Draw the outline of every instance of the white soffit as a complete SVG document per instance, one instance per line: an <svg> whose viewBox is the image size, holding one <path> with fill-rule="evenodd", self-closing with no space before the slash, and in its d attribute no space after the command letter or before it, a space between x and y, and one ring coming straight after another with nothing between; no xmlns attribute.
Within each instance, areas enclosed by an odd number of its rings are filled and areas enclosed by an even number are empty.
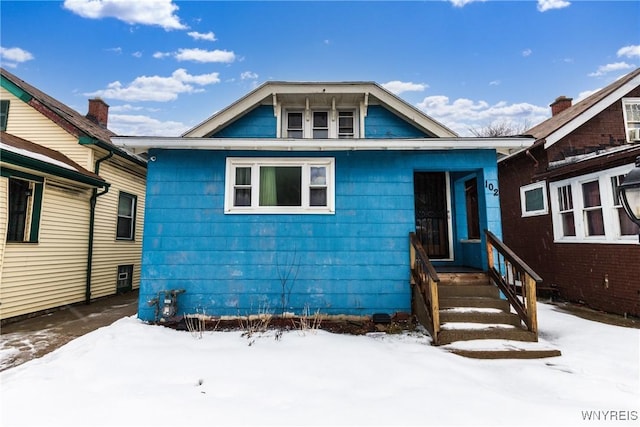
<svg viewBox="0 0 640 427"><path fill-rule="evenodd" d="M532 145L535 139L522 137L488 138L438 138L416 139L291 139L255 138L198 138L176 137L125 137L121 136L110 139L116 146L123 147L137 154L148 152L151 148L181 150L224 150L257 151L353 151L365 150L372 151L398 150L403 151L438 150L461 150L494 149L501 152L526 148Z"/></svg>

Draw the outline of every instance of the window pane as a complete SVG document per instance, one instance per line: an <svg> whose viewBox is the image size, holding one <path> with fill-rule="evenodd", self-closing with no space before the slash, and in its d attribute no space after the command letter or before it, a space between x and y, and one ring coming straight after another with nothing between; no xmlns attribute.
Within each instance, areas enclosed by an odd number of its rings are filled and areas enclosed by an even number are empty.
<svg viewBox="0 0 640 427"><path fill-rule="evenodd" d="M620 226L620 232L622 236L639 235L640 231L639 227L630 220L623 208L619 208L617 209Z"/></svg>
<svg viewBox="0 0 640 427"><path fill-rule="evenodd" d="M302 129L302 113L298 112L294 113L289 113L288 116L288 127L290 130L293 129Z"/></svg>
<svg viewBox="0 0 640 427"><path fill-rule="evenodd" d="M311 185L326 185L327 181L326 180L326 167L311 167L310 170L311 178L310 176L310 181Z"/></svg>
<svg viewBox="0 0 640 427"><path fill-rule="evenodd" d="M251 206L251 188L236 188L234 198L234 206Z"/></svg>
<svg viewBox="0 0 640 427"><path fill-rule="evenodd" d="M129 218L119 217L117 223L117 238L131 238L132 220L133 219Z"/></svg>
<svg viewBox="0 0 640 427"><path fill-rule="evenodd" d="M582 185L583 197L584 204L585 208L592 207L596 207L601 206L599 187L598 181L591 181L593 182L586 183Z"/></svg>
<svg viewBox="0 0 640 427"><path fill-rule="evenodd" d="M310 188L310 206L327 206L327 192L326 188Z"/></svg>
<svg viewBox="0 0 640 427"><path fill-rule="evenodd" d="M0 103L0 130L2 131L6 131L7 127L8 118L10 102L9 100L1 100Z"/></svg>
<svg viewBox="0 0 640 427"><path fill-rule="evenodd" d="M573 212L562 213L561 216L562 220L563 236L575 236L575 226Z"/></svg>
<svg viewBox="0 0 640 427"><path fill-rule="evenodd" d="M593 210L585 211L585 216L586 234L589 236L600 236L605 234L603 217L602 213L602 209L597 209Z"/></svg>
<svg viewBox="0 0 640 427"><path fill-rule="evenodd" d="M340 138L350 138L354 136L354 121L353 112L349 111L348 112L342 111L344 112L339 112L338 125L338 134Z"/></svg>
<svg viewBox="0 0 640 427"><path fill-rule="evenodd" d="M328 128L328 113L326 112L314 112L313 115L313 127L316 128Z"/></svg>
<svg viewBox="0 0 640 427"><path fill-rule="evenodd" d="M132 216L133 206L133 202L132 204L133 199L129 196L124 195L120 195L118 209L118 215L121 216L125 216L130 217Z"/></svg>
<svg viewBox="0 0 640 427"><path fill-rule="evenodd" d="M301 206L301 182L302 168L297 166L291 167L271 167L262 166L260 169L260 187L259 202L260 206Z"/></svg>
<svg viewBox="0 0 640 427"><path fill-rule="evenodd" d="M236 175L235 184L238 185L250 185L251 183L251 168L249 167L238 167L240 168L236 168Z"/></svg>
<svg viewBox="0 0 640 427"><path fill-rule="evenodd" d="M627 116L627 120L630 122L640 122L640 103L627 103L625 105Z"/></svg>
<svg viewBox="0 0 640 427"><path fill-rule="evenodd" d="M536 188L531 190L525 191L525 208L527 212L544 210L543 189L541 188Z"/></svg>

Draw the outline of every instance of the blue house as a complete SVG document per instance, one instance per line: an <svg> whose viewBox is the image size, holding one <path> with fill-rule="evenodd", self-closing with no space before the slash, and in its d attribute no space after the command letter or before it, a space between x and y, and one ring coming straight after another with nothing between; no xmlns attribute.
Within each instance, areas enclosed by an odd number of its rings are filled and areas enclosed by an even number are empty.
<svg viewBox="0 0 640 427"><path fill-rule="evenodd" d="M501 234L497 155L530 146L532 138L463 138L378 85L370 82L309 83L267 82L179 137L115 137L115 143L135 152L149 155L139 314L144 321L158 320L156 300L169 291L177 295L177 314L201 312L212 315L243 315L266 311L299 313L304 309L329 315L343 314L361 316L412 311L410 232L438 271L487 270L486 229L499 238Z"/></svg>

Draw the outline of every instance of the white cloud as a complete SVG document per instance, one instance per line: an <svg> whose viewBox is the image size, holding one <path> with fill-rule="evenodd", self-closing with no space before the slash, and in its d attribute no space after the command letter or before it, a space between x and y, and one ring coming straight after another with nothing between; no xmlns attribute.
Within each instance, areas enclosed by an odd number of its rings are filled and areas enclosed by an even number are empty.
<svg viewBox="0 0 640 427"><path fill-rule="evenodd" d="M181 122L171 121L163 122L145 115L129 115L111 114L109 118L109 129L120 135L135 136L180 136L190 128Z"/></svg>
<svg viewBox="0 0 640 427"><path fill-rule="evenodd" d="M204 63L209 63L213 62L220 63L230 63L235 61L235 54L232 52L224 50L215 50L211 51L195 48L193 49L179 49L177 53L174 53L174 57L179 61L188 61Z"/></svg>
<svg viewBox="0 0 640 427"><path fill-rule="evenodd" d="M135 52L133 52L132 55L133 56L137 58L141 58L143 54L141 53L143 52L137 51Z"/></svg>
<svg viewBox="0 0 640 427"><path fill-rule="evenodd" d="M240 77L242 81L243 80L252 79L256 79L258 78L258 74L255 73L250 71L245 71L247 72L242 72Z"/></svg>
<svg viewBox="0 0 640 427"><path fill-rule="evenodd" d="M430 96L423 99L424 100L416 105L429 116L442 123L462 136L472 136L470 129L481 129L493 123L514 123L515 128L525 123L534 125L549 117L551 111L546 107L542 107L527 103L520 103L512 104L502 101L492 105L482 100L478 101L462 98L457 99L452 102L445 96Z"/></svg>
<svg viewBox="0 0 640 427"><path fill-rule="evenodd" d="M634 57L640 57L640 45L629 45L631 46L626 46L619 49L617 53L618 58L619 57L624 56L629 58Z"/></svg>
<svg viewBox="0 0 640 427"><path fill-rule="evenodd" d="M618 62L616 63L612 63L600 66L597 71L588 74L588 76L593 77L597 77L602 76L610 72L615 71L625 70L629 69L634 68L634 65L623 62Z"/></svg>
<svg viewBox="0 0 640 427"><path fill-rule="evenodd" d="M494 80L488 83L490 84L488 85L493 86L498 86L502 83L501 82L500 80Z"/></svg>
<svg viewBox="0 0 640 427"><path fill-rule="evenodd" d="M145 1L135 0L64 0L64 7L74 13L82 17L92 19L98 19L110 17L123 21L129 24L136 24L160 26L166 30L175 30L186 29L187 27L181 23L179 17L174 14L179 8L170 0L149 0Z"/></svg>
<svg viewBox="0 0 640 427"><path fill-rule="evenodd" d="M554 9L559 9L567 7L571 4L569 1L561 0L538 0L537 9L541 12L543 12Z"/></svg>
<svg viewBox="0 0 640 427"><path fill-rule="evenodd" d="M487 0L449 0L455 8L456 7L463 7L468 4L475 2L483 2Z"/></svg>
<svg viewBox="0 0 640 427"><path fill-rule="evenodd" d="M112 106L109 108L110 113L117 112L125 112L136 111L140 111L144 109L144 107L140 106L134 106L130 104L122 104L124 105Z"/></svg>
<svg viewBox="0 0 640 427"><path fill-rule="evenodd" d="M597 92L601 90L603 88L596 88L598 89L584 91L580 92L577 98L578 99L573 100L574 104L580 101Z"/></svg>
<svg viewBox="0 0 640 427"><path fill-rule="evenodd" d="M83 94L86 96L98 96L104 98L135 102L140 101L148 101L165 102L177 99L178 95L184 93L194 93L201 92L205 89L194 87L194 85L203 86L220 83L219 73L215 73L198 75L190 75L183 69L178 69L172 73L170 77L152 76L144 76L138 77L128 85L123 85L119 80L108 84L107 88L93 92Z"/></svg>
<svg viewBox="0 0 640 427"><path fill-rule="evenodd" d="M118 54L121 54L122 52L122 48L120 47L115 47L113 48L107 48L106 51L111 52Z"/></svg>
<svg viewBox="0 0 640 427"><path fill-rule="evenodd" d="M429 86L423 83L403 82L395 80L397 81L390 81L381 85L383 87L387 90L397 95L405 92L414 91L418 91L418 92L426 90Z"/></svg>
<svg viewBox="0 0 640 427"><path fill-rule="evenodd" d="M0 47L0 57L6 60L11 61L16 63L20 63L35 59L31 53L27 51L17 47L9 48Z"/></svg>
<svg viewBox="0 0 640 427"><path fill-rule="evenodd" d="M532 50L528 48L522 51L522 55L523 57L527 57L531 55L532 54Z"/></svg>
<svg viewBox="0 0 640 427"><path fill-rule="evenodd" d="M172 55L171 53L167 52L155 52L152 56L157 59L161 59Z"/></svg>
<svg viewBox="0 0 640 427"><path fill-rule="evenodd" d="M194 31L186 33L195 40L197 40L216 41L215 33L211 32L205 33L201 33Z"/></svg>

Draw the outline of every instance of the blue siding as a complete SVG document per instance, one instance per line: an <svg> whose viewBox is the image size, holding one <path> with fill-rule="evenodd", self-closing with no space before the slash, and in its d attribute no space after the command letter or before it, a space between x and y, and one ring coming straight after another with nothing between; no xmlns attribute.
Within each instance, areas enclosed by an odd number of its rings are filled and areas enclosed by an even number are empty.
<svg viewBox="0 0 640 427"><path fill-rule="evenodd" d="M263 105L256 108L210 136L216 138L276 138L277 123L274 111L273 106Z"/></svg>
<svg viewBox="0 0 640 427"><path fill-rule="evenodd" d="M157 160L149 164L148 173L139 315L144 320L154 320L154 308L147 303L161 290L186 289L179 297L179 313L189 313L198 310L217 315L242 315L266 308L278 312L281 306L282 276L289 272L291 293L286 309L299 313L307 304L312 312L319 309L322 313L365 315L380 312L410 311L409 262L408 233L414 230L413 171L461 171L460 176L477 173L479 182L496 177L495 151L491 150L432 152L375 152L295 153L300 157L335 157L336 193L336 213L332 215L227 215L223 213L225 162L227 156L257 157L257 152L191 151L186 150L152 150ZM499 233L499 199L493 196L480 202L488 211L480 225ZM283 157L292 153L258 153L263 156Z"/></svg>
<svg viewBox="0 0 640 427"><path fill-rule="evenodd" d="M402 119L382 106L372 105L367 108L367 116L365 120L365 138L417 138L430 137L410 123Z"/></svg>

